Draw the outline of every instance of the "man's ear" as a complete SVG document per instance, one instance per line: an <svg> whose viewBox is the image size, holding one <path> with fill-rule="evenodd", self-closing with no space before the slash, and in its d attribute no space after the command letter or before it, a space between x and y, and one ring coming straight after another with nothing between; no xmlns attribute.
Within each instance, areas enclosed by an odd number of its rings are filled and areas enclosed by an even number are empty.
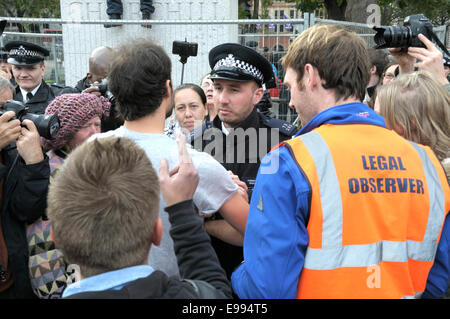
<svg viewBox="0 0 450 319"><path fill-rule="evenodd" d="M170 98L172 94L173 89L172 86L172 82L169 78L169 80L166 80L166 97L169 97Z"/></svg>
<svg viewBox="0 0 450 319"><path fill-rule="evenodd" d="M264 94L264 89L260 87L259 87L254 91L253 98L253 105L254 105L258 104L261 100Z"/></svg>
<svg viewBox="0 0 450 319"><path fill-rule="evenodd" d="M158 217L155 222L154 229L153 228L152 236L151 240L153 245L159 246L161 242L163 229L161 217Z"/></svg>
<svg viewBox="0 0 450 319"><path fill-rule="evenodd" d="M88 83L92 84L92 73L88 72L86 78L87 76Z"/></svg>
<svg viewBox="0 0 450 319"><path fill-rule="evenodd" d="M371 75L375 75L377 71L377 67L375 65L371 67L370 72Z"/></svg>
<svg viewBox="0 0 450 319"><path fill-rule="evenodd" d="M42 78L43 77L44 77L46 69L46 66L44 62L41 67Z"/></svg>
<svg viewBox="0 0 450 319"><path fill-rule="evenodd" d="M306 86L311 90L315 87L319 85L322 85L322 79L321 79L318 71L315 67L310 64L306 64L304 68L303 83Z"/></svg>

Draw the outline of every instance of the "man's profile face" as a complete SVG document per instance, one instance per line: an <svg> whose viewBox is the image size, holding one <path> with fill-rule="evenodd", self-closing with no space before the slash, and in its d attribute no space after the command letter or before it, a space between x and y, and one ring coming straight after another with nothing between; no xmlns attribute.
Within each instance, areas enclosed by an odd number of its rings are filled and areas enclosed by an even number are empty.
<svg viewBox="0 0 450 319"><path fill-rule="evenodd" d="M0 70L4 71L5 72L10 72L11 68L11 65L9 63L2 61L0 61Z"/></svg>
<svg viewBox="0 0 450 319"><path fill-rule="evenodd" d="M293 68L288 67L285 74L284 83L288 88L290 92L290 97L289 106L291 109L295 109L298 115L303 126L309 122L317 113L311 105L309 95L307 89L300 80L299 84L298 77L298 73Z"/></svg>
<svg viewBox="0 0 450 319"><path fill-rule="evenodd" d="M8 88L3 88L5 89L0 89L0 108L3 108L3 106L7 100L11 100L13 99L13 95L12 91Z"/></svg>
<svg viewBox="0 0 450 319"><path fill-rule="evenodd" d="M38 63L39 64L25 66L13 65L12 68L13 74L17 83L21 89L30 92L35 88L41 83L45 73L45 65Z"/></svg>
<svg viewBox="0 0 450 319"><path fill-rule="evenodd" d="M263 89L258 87L258 86L254 81L242 82L229 80L217 79L214 82L214 99L220 120L228 127L234 127L248 117L253 110L255 104L259 102L263 94Z"/></svg>
<svg viewBox="0 0 450 319"><path fill-rule="evenodd" d="M105 66L95 65L90 71L87 76L89 84L90 83L101 83L103 79L104 79L108 76L107 71L107 67Z"/></svg>
<svg viewBox="0 0 450 319"><path fill-rule="evenodd" d="M444 66L444 72L446 77L448 77L450 74L450 66Z"/></svg>

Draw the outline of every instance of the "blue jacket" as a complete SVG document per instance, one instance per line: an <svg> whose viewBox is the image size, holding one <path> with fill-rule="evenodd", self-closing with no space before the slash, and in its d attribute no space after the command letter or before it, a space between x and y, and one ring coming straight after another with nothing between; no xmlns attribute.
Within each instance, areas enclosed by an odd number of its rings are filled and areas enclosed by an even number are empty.
<svg viewBox="0 0 450 319"><path fill-rule="evenodd" d="M267 154L261 163L252 196L244 241L244 263L232 274L232 286L238 298L296 298L298 280L304 264L305 254L308 244L309 238L307 230L309 202L311 191L309 183L299 170L295 161L290 154L287 148L282 146ZM298 132L297 136L306 133L323 124L365 124L385 127L384 119L367 106L361 103L350 103L330 108L318 114ZM450 269L450 227L449 216L446 217L434 264L430 272L426 288L423 297L441 297L444 293L448 286Z"/></svg>

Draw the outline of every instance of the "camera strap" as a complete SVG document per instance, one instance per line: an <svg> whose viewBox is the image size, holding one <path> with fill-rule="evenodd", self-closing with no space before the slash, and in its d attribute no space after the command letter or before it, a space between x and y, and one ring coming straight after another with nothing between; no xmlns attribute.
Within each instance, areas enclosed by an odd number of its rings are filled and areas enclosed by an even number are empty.
<svg viewBox="0 0 450 319"><path fill-rule="evenodd" d="M10 175L12 171L16 165L20 155L19 154L18 152L11 166L5 179L5 185L7 181L8 180Z"/></svg>
<svg viewBox="0 0 450 319"><path fill-rule="evenodd" d="M449 57L450 57L450 54L446 47L443 45L439 38L438 38L434 32L431 33L433 39L434 39L437 44L445 54Z"/></svg>

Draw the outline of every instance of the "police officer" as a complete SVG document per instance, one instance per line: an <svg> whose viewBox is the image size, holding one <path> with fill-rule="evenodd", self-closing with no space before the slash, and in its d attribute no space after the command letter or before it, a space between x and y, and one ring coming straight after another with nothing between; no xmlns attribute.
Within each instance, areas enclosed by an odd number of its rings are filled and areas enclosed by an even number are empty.
<svg viewBox="0 0 450 319"><path fill-rule="evenodd" d="M62 91L63 87L55 85L48 86L43 79L46 68L44 62L45 57L49 56L49 51L42 47L33 43L22 41L10 41L5 46L5 50L8 51L8 63L12 65L12 70L17 86L14 95L14 100L25 103L29 108L29 112L37 114L44 114L46 106Z"/></svg>
<svg viewBox="0 0 450 319"><path fill-rule="evenodd" d="M240 180L246 183L250 196L262 157L273 147L282 141L291 138L296 132L296 127L285 121L265 116L255 107L264 95L264 86L269 83L273 83L274 74L270 63L262 56L252 49L233 43L227 43L214 47L209 54L209 62L212 70L210 77L214 84L216 106L218 114L211 123L211 128L206 129L202 135L195 138L191 144L198 150L208 152L218 160L228 170L238 176ZM233 241L226 238L218 239L213 227L210 226L206 228L212 236L212 242L223 268L229 275L242 260L242 248L227 244ZM217 231L222 230L223 226L218 226ZM217 213L214 218L220 218Z"/></svg>
<svg viewBox="0 0 450 319"><path fill-rule="evenodd" d="M296 133L297 128L288 122L266 116L255 107L264 96L264 86L272 82L274 77L271 65L265 58L250 48L234 43L227 43L214 47L209 54L209 62L212 69L210 76L214 83L216 103L218 114L211 124L211 130L216 129L216 131L207 131L200 137L204 140L200 144L197 137L192 144L197 148L201 145L203 151L212 150L216 158L222 163L224 167L231 171L247 184L250 191L262 158L273 146L284 140L289 139ZM233 133L237 135L242 132L250 128L255 129L258 139L252 142L250 137L245 139L244 145L238 144L243 141L236 138L232 141L226 137ZM207 139L211 134L215 135L218 129L222 132L222 139ZM234 157L230 157L228 153L233 147L235 151L245 150L244 155L234 151ZM251 152L250 143L257 143L257 152ZM223 154L219 154L221 150L218 146L221 140ZM262 137L266 139L266 143L258 142ZM209 143L214 143L214 147Z"/></svg>

